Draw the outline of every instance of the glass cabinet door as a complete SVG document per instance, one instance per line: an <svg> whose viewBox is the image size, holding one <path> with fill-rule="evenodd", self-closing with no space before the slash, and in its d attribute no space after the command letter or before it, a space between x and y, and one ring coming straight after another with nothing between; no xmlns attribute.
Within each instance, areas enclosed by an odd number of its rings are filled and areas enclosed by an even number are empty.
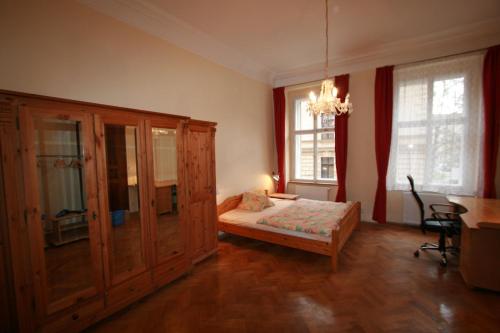
<svg viewBox="0 0 500 333"><path fill-rule="evenodd" d="M149 161L149 173L153 175L153 179L150 183L150 196L152 199L152 209L150 215L152 233L152 237L154 242L154 253L155 263L157 264L183 252L184 246L184 242L182 230L181 206L182 194L180 187L182 183L178 166L178 131L174 128L170 128L155 126L150 126L148 130L150 138L149 143L148 152L150 156Z"/></svg>
<svg viewBox="0 0 500 333"><path fill-rule="evenodd" d="M98 242L100 238L97 217L96 180L94 170L92 123L89 115L60 111L45 110L25 107L21 112L21 126L24 161L27 168L27 177L25 185L30 223L30 237L32 241L33 263L35 274L40 278L35 278L35 290L38 301L37 312L42 316L55 312L98 293L102 288L102 277Z"/></svg>
<svg viewBox="0 0 500 333"><path fill-rule="evenodd" d="M106 270L109 284L113 285L125 280L131 276L138 274L145 270L147 266L145 244L146 238L145 219L144 192L140 188L145 185L145 178L142 174L141 139L142 128L140 123L121 124L119 119L106 119L96 122L96 132L104 146L101 152L101 164L99 176L104 186L101 211L106 212L106 221L103 230L107 251L105 251Z"/></svg>

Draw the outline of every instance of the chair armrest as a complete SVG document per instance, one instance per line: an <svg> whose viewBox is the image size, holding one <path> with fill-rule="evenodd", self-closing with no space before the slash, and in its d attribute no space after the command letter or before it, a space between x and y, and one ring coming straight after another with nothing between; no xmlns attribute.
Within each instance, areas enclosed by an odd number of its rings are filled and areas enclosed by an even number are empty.
<svg viewBox="0 0 500 333"><path fill-rule="evenodd" d="M443 220L458 220L460 215L459 213L449 212L435 211L432 213L432 217L436 219Z"/></svg>
<svg viewBox="0 0 500 333"><path fill-rule="evenodd" d="M449 204L433 204L429 205L430 209L434 212L439 213L444 213L456 215L460 215L465 213L469 211L468 210L467 208L459 204L453 203ZM450 209L447 211L442 211L435 208L437 207L444 207Z"/></svg>
<svg viewBox="0 0 500 333"><path fill-rule="evenodd" d="M435 212L441 212L445 213L443 211L439 211L435 208L438 207L446 207L450 209L451 210L447 211L451 213L455 211L456 207L454 204L430 204L429 206L432 211Z"/></svg>

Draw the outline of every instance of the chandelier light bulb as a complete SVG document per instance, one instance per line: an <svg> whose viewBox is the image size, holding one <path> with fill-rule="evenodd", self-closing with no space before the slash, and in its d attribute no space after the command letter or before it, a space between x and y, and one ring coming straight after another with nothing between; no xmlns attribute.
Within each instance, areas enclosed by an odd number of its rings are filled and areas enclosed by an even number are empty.
<svg viewBox="0 0 500 333"><path fill-rule="evenodd" d="M317 101L317 97L315 93L312 90L309 94L309 97L310 101L316 102Z"/></svg>

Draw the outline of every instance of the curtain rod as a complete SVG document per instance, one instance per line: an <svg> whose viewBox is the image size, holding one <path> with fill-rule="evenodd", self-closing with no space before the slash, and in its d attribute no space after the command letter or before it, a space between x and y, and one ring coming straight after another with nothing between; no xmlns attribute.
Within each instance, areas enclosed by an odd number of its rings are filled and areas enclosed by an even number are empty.
<svg viewBox="0 0 500 333"><path fill-rule="evenodd" d="M472 50L461 52L451 54L442 56L438 56L425 59L402 63L394 64L394 66L402 66L414 64L421 63L429 61L438 60L452 57L462 55L471 54L479 52L483 52L487 50L488 48L489 47L484 47L486 48L483 48ZM319 80L308 81L291 85L285 87L287 88L299 86L301 85L311 85L319 81L321 81L321 79ZM385 65L381 67L389 66L391 65ZM342 74L337 74L340 75L344 75ZM307 88L307 86L306 87L303 88ZM349 74L351 73L346 73Z"/></svg>
<svg viewBox="0 0 500 333"><path fill-rule="evenodd" d="M429 61L439 60L453 57L463 55L471 54L476 53L483 52L487 50L487 48L481 48L483 49L479 49L461 52L456 53L443 56L438 56L422 60L418 60L404 63L400 63L393 66L402 66L414 64L421 63Z"/></svg>

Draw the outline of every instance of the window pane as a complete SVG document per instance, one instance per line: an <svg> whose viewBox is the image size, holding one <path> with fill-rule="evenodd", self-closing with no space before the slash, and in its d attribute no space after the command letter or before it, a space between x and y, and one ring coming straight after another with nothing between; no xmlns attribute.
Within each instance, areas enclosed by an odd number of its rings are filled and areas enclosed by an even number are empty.
<svg viewBox="0 0 500 333"><path fill-rule="evenodd" d="M313 134L304 134L302 135L296 135L295 140L295 179L313 179L314 175L314 138Z"/></svg>
<svg viewBox="0 0 500 333"><path fill-rule="evenodd" d="M409 81L401 83L398 93L399 93L397 105L398 115L398 121L401 122L420 120L425 120L427 117L427 80L416 80L414 81Z"/></svg>
<svg viewBox="0 0 500 333"><path fill-rule="evenodd" d="M433 87L433 107L432 111L433 115L440 115L463 114L464 102L464 77L435 81Z"/></svg>
<svg viewBox="0 0 500 333"><path fill-rule="evenodd" d="M437 125L433 127L431 151L432 155L431 179L430 180L431 184L436 185L462 185L462 151L464 132L464 127L461 123L456 125Z"/></svg>
<svg viewBox="0 0 500 333"><path fill-rule="evenodd" d="M413 177L416 184L423 184L424 179L426 156L426 127L412 127L408 128L398 128L398 147L396 165L396 183L401 184L407 184L408 182L406 176L410 173Z"/></svg>
<svg viewBox="0 0 500 333"><path fill-rule="evenodd" d="M319 114L321 115L317 116L317 128L320 129L329 128L333 128L334 126L334 115L330 114Z"/></svg>
<svg viewBox="0 0 500 333"><path fill-rule="evenodd" d="M332 180L336 179L336 171L334 163L335 149L334 132L327 132L323 133L317 133L317 155L316 159L317 163L316 165L317 169L317 178L321 180Z"/></svg>
<svg viewBox="0 0 500 333"><path fill-rule="evenodd" d="M295 129L298 130L312 130L313 128L314 121L313 117L307 110L307 100L305 99L299 99L301 100L296 100L295 109Z"/></svg>
<svg viewBox="0 0 500 333"><path fill-rule="evenodd" d="M440 60L432 61L396 68L394 74L395 97L394 102L394 123L387 183L389 190L408 190L407 174L413 174L418 190L461 195L477 195L479 188L479 175L482 168L481 148L481 112L482 102L481 83L483 60L483 54L476 53Z"/></svg>

